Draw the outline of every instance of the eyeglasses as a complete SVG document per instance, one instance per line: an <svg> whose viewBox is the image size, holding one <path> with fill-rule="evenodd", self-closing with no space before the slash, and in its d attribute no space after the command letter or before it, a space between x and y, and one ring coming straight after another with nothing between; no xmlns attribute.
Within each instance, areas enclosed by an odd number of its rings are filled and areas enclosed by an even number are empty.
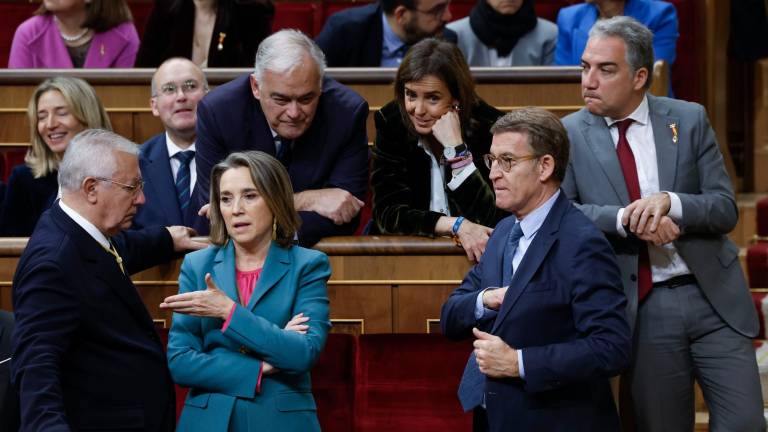
<svg viewBox="0 0 768 432"><path fill-rule="evenodd" d="M144 181L141 179L137 180L135 184L132 185L119 182L111 179L100 177L93 177L97 180L111 183L115 184L119 186L131 194L135 195L144 188Z"/></svg>
<svg viewBox="0 0 768 432"><path fill-rule="evenodd" d="M450 1L437 5L428 10L424 10L413 8L414 11L428 15L432 16L433 18L438 19L442 18L446 11L450 5Z"/></svg>
<svg viewBox="0 0 768 432"><path fill-rule="evenodd" d="M183 82L180 86L173 82L166 83L161 86L159 90L162 95L167 96L172 96L176 95L179 88L180 87L183 94L188 94L193 93L197 91L201 88L200 83L195 80L190 79Z"/></svg>
<svg viewBox="0 0 768 432"><path fill-rule="evenodd" d="M486 166L489 170L491 169L494 161L498 162L499 166L503 172L507 172L511 171L511 169L520 163L529 160L537 159L539 156L533 154L516 158L505 154L503 154L497 157L491 154L486 154L482 157Z"/></svg>

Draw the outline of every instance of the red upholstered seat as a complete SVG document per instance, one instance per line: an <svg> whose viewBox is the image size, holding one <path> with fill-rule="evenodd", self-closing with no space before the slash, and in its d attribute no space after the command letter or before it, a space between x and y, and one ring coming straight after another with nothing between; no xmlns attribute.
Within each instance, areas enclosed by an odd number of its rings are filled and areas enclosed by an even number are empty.
<svg viewBox="0 0 768 432"><path fill-rule="evenodd" d="M355 365L357 350L357 340L353 335L345 334L330 334L322 354L311 372L312 390L316 403L318 416L322 430L327 431L350 432L354 430Z"/></svg>
<svg viewBox="0 0 768 432"><path fill-rule="evenodd" d="M763 288L768 287L768 243L763 242L759 242L752 245L747 249L747 267L749 283L750 287L755 288Z"/></svg>
<svg viewBox="0 0 768 432"><path fill-rule="evenodd" d="M752 292L753 299L758 316L760 325L760 331L756 338L757 339L765 339L766 337L765 317L764 308L764 303L768 301L767 297L768 293L762 292ZM766 305L766 309L768 309L768 305Z"/></svg>
<svg viewBox="0 0 768 432"><path fill-rule="evenodd" d="M356 432L400 432L416 430L424 432L471 431L471 415L462 412L456 392L467 358L472 349L470 341L452 342L437 334L377 334L359 336L359 345L356 403Z"/></svg>
<svg viewBox="0 0 768 432"><path fill-rule="evenodd" d="M290 28L299 30L312 37L316 36L320 32L323 22L323 18L316 3L282 2L275 2L275 15L272 27L273 31Z"/></svg>

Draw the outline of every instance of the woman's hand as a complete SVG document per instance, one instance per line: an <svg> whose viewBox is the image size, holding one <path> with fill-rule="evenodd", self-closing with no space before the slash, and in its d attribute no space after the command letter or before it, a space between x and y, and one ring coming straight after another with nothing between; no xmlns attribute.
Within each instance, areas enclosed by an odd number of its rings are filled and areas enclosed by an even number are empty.
<svg viewBox="0 0 768 432"><path fill-rule="evenodd" d="M477 224L465 219L460 226L457 234L469 260L474 262L478 262L486 247L487 242L493 230L485 226Z"/></svg>
<svg viewBox="0 0 768 432"><path fill-rule="evenodd" d="M436 121L432 127L432 133L436 140L441 143L444 147L455 147L461 144L463 140L461 133L461 126L459 116L457 112L453 110L448 110L441 118Z"/></svg>
<svg viewBox="0 0 768 432"><path fill-rule="evenodd" d="M226 321L235 302L216 286L211 277L210 273L206 273L205 280L207 286L207 290L189 292L167 297L160 305L160 309L168 309L174 312L196 316L219 318Z"/></svg>
<svg viewBox="0 0 768 432"><path fill-rule="evenodd" d="M284 329L290 331L294 331L301 334L306 334L309 326L304 323L309 322L310 318L308 317L304 317L303 312L296 315L286 324Z"/></svg>

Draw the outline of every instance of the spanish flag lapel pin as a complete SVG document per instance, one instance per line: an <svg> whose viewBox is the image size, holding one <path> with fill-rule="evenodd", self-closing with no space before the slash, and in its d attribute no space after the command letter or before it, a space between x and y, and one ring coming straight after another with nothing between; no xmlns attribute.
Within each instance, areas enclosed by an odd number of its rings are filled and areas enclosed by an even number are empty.
<svg viewBox="0 0 768 432"><path fill-rule="evenodd" d="M671 131L672 135L672 142L677 144L678 140L678 131L677 124L675 123L671 123L667 125Z"/></svg>

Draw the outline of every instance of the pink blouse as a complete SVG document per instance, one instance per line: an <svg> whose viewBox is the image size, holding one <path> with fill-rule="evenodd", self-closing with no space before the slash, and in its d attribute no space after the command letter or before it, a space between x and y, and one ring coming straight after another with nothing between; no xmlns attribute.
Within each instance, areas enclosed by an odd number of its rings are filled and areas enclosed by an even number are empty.
<svg viewBox="0 0 768 432"><path fill-rule="evenodd" d="M256 284L262 271L262 267L257 269L249 271L241 271L236 268L236 278L240 300L242 306L247 306L253 293ZM231 309L228 317L222 327L222 332L227 329L235 309L238 305L234 304Z"/></svg>

